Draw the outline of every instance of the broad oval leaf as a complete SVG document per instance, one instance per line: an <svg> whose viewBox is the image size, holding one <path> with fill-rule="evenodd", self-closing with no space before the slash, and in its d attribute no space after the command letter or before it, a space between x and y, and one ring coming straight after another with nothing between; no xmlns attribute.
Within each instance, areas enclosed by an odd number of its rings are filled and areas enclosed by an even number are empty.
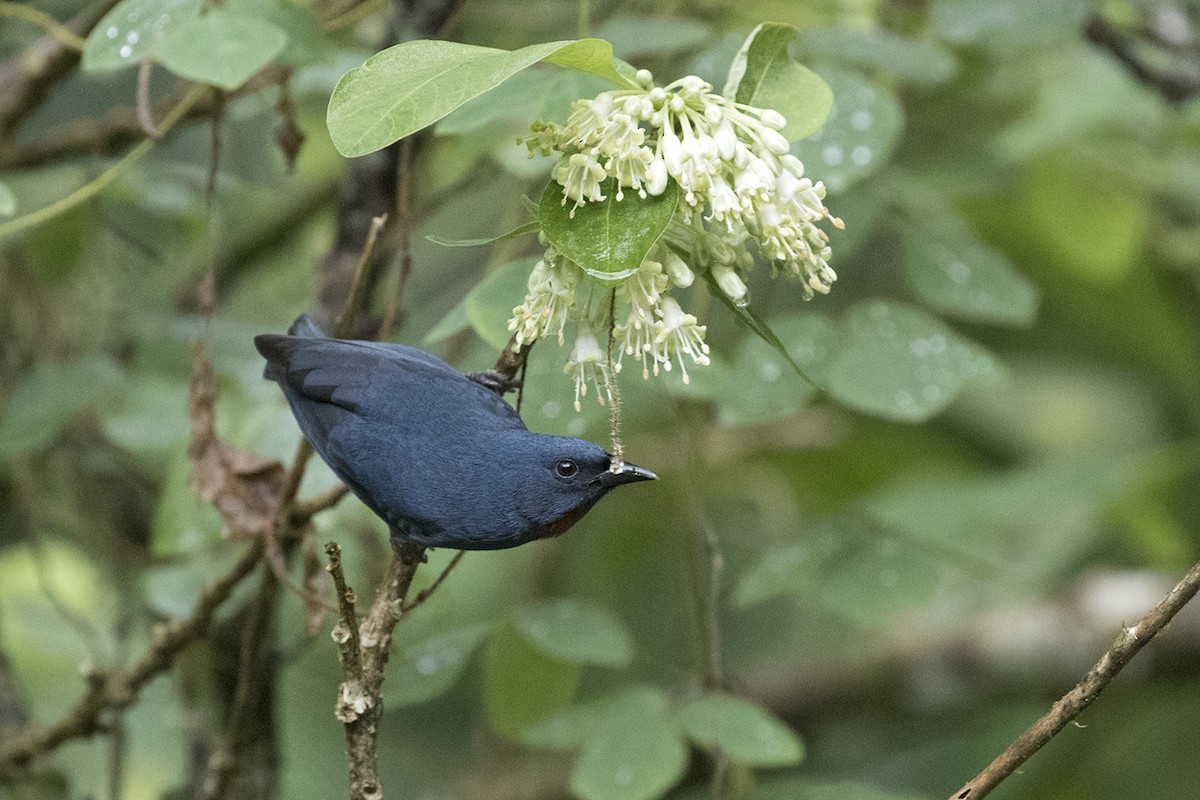
<svg viewBox="0 0 1200 800"><path fill-rule="evenodd" d="M813 387L818 389L822 388L812 379L790 354L773 330L747 305L739 305L726 295L716 283L715 278L709 270L702 274L708 284L711 293L715 296L744 324L756 335L774 349L797 374Z"/></svg>
<svg viewBox="0 0 1200 800"><path fill-rule="evenodd" d="M744 699L730 695L713 693L699 698L688 703L678 710L677 718L687 737L699 745L711 749L718 748L737 763L762 767L795 766L803 760L804 748L800 738L788 726L764 709Z"/></svg>
<svg viewBox="0 0 1200 800"><path fill-rule="evenodd" d="M529 642L548 655L567 661L613 667L628 666L633 654L632 639L624 623L610 610L596 603L576 598L564 598L544 603L524 611L518 616L517 626Z"/></svg>
<svg viewBox="0 0 1200 800"><path fill-rule="evenodd" d="M687 746L668 710L654 704L642 706L630 706L624 714L604 714L588 738L570 779L571 791L584 800L648 800L661 796L683 776L687 761Z"/></svg>
<svg viewBox="0 0 1200 800"><path fill-rule="evenodd" d="M381 51L342 77L332 93L326 120L335 147L343 156L352 157L374 152L441 119L462 104L496 86L514 74L542 60L568 68L596 74L624 86L626 82L614 68L611 46L600 38L546 43L510 51L443 41L421 40L406 42Z"/></svg>
<svg viewBox="0 0 1200 800"><path fill-rule="evenodd" d="M632 190L625 191L623 200L616 200L617 184L616 178L609 178L601 185L605 200L589 202L576 208L563 196L563 187L553 180L548 183L540 201L538 211L539 222L549 242L564 256L580 266L585 272L606 286L614 286L635 273L651 248L662 235L674 214L678 197L678 185L671 180L661 195L641 198Z"/></svg>
<svg viewBox="0 0 1200 800"><path fill-rule="evenodd" d="M776 23L764 23L756 27L747 38L731 64L723 94L737 102L778 111L788 122L781 132L790 142L802 139L820 128L829 116L834 100L833 90L819 75L791 59L788 47L799 32L794 26Z"/></svg>
<svg viewBox="0 0 1200 800"><path fill-rule="evenodd" d="M94 27L85 42L81 62L84 72L106 72L128 67L146 58L158 55L161 43L177 29L198 17L203 0L124 0L110 10Z"/></svg>
<svg viewBox="0 0 1200 800"><path fill-rule="evenodd" d="M175 28L158 46L160 58L165 67L178 76L214 85L227 90L234 90L282 52L288 41L286 33L276 25L261 19L214 10Z"/></svg>
<svg viewBox="0 0 1200 800"><path fill-rule="evenodd" d="M713 398L717 401L720 421L728 426L765 421L792 413L805 406L817 393L816 386L799 375L773 345L756 335L740 343L734 355L731 374L725 388ZM837 331L831 318L818 313L796 313L771 320L771 327L781 344L796 363L816 381L826 381L829 361L836 351Z"/></svg>
<svg viewBox="0 0 1200 800"><path fill-rule="evenodd" d="M874 172L888 161L900 135L903 117L900 103L891 91L876 85L853 72L821 68L821 74L832 88L834 99L832 110L823 126L804 140L792 144L791 152L804 163L807 173L815 180L822 180L832 193L840 192L852 183Z"/></svg>
<svg viewBox="0 0 1200 800"><path fill-rule="evenodd" d="M626 719L632 714L643 713L647 708L660 715L665 715L672 704L670 700L660 689L646 686L634 686L617 693L589 703L564 709L549 716L525 730L521 736L521 741L531 746L558 750L583 748L597 731L602 731L606 718Z"/></svg>
<svg viewBox="0 0 1200 800"><path fill-rule="evenodd" d="M398 656L385 685L384 703L389 707L412 705L430 700L444 693L460 678L470 658L482 643L490 628L489 623L480 623L442 634L406 647Z"/></svg>
<svg viewBox="0 0 1200 800"><path fill-rule="evenodd" d="M120 385L123 376L121 370L112 362L106 359L89 358L65 363L41 364L19 381L8 400L7 406L0 415L0 461L24 453L36 450L51 442L76 414L101 400Z"/></svg>
<svg viewBox="0 0 1200 800"><path fill-rule="evenodd" d="M905 240L903 251L904 272L908 285L916 295L941 311L966 320L1025 327L1033 323L1038 303L1038 293L1035 285L1017 270L1005 256L977 239L961 237L942 237L922 231L910 231Z"/></svg>
<svg viewBox="0 0 1200 800"><path fill-rule="evenodd" d="M333 59L335 49L316 19L313 8L307 4L297 3L292 0L224 0L225 10L244 16L254 17L275 25L285 32L288 40L285 48L275 59L278 63L289 66L299 67Z"/></svg>
<svg viewBox="0 0 1200 800"><path fill-rule="evenodd" d="M495 730L509 737L518 738L524 730L550 715L567 707L574 698L581 674L581 666L550 657L531 645L525 638L510 626L504 626L491 636L485 651L484 666L484 704L488 719Z"/></svg>
<svg viewBox="0 0 1200 800"><path fill-rule="evenodd" d="M939 569L928 550L897 529L860 514L850 512L803 531L800 542L769 552L738 580L733 599L734 604L744 608L775 597L792 594L804 597L806 602L816 601L839 614L867 627L884 623L897 612L926 601L933 593L940 577Z"/></svg>
<svg viewBox="0 0 1200 800"><path fill-rule="evenodd" d="M966 385L993 376L997 369L993 358L978 346L955 333L939 320L917 310L885 301L875 301L856 306L844 321L842 351L835 357L829 378L829 391L840 402L864 412L896 421L920 422L945 409Z"/></svg>

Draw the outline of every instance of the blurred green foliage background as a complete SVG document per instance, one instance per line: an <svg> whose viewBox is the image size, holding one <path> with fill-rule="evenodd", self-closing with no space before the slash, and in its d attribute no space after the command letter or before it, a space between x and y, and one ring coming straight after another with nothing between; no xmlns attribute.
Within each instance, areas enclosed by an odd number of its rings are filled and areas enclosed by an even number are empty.
<svg viewBox="0 0 1200 800"><path fill-rule="evenodd" d="M708 324L714 364L643 383L632 369L622 375L625 452L663 479L607 499L565 537L503 552L469 554L431 600L400 624L388 680L380 759L389 797L642 797L703 791L712 764L697 750L684 763L659 729L703 689L719 685L768 709L805 743L800 767L740 769L737 784L755 797L942 797L970 778L1076 680L1120 630L1154 604L1198 556L1197 432L1200 421L1200 71L1200 13L1194 3L995 0L594 1L587 30L662 82L695 73L718 85L748 30L768 19L799 27L794 55L832 85L836 104L826 127L794 148L847 228L833 237L834 292L803 304L799 288L755 271L752 304L825 391L804 383L697 285L687 303ZM190 340L206 340L219 378L218 430L235 445L287 461L300 437L277 387L264 381L251 339L314 309L348 165L331 147L323 116L334 82L379 47L391 10L382 3L287 3L289 91L304 142L292 172L277 142L279 86L249 87L223 104L213 208L206 205L213 114L187 120L93 200L0 241L0 665L34 720L52 722L83 692L80 663L121 668L145 649L154 620L187 613L204 583L225 571L246 545L220 538L221 518L188 488ZM540 65L442 121L421 143L411 176L412 266L396 340L427 347L468 372L493 363L532 262L527 238L474 249L440 247L427 239L498 236L528 218L521 196L540 197L547 168L514 142L533 118L562 116L569 101L604 87ZM1180 798L1200 786L1200 616L1189 608L1085 714L995 793L1011 798ZM276 661L272 740L279 797L342 797L346 784L342 732L331 711L340 674L327 620L310 636L301 598L281 589L271 638ZM203 767L195 757L220 729L224 654L239 642L220 627L120 716L121 798L186 797ZM136 73L71 71L0 140L0 229L101 176L138 138L32 162L30 152L70 130L94 131L135 101ZM579 35L580 3L465 2L445 28L453 40L509 49ZM591 402L575 415L564 352L548 341L533 349L521 410L531 429L608 441L608 414ZM358 595L369 599L388 553L384 526L351 497L316 519L318 541L341 541ZM70 783L30 797L109 797L114 738L66 743L44 766ZM606 699L626 742L629 781L597 786L584 773L614 765L578 747L579 711ZM0 57L16 58L45 31L0 15ZM216 311L206 319L194 297L215 264ZM65 21L88 4L49 0L31 5ZM330 488L334 476L314 462L301 496ZM156 100L176 93L176 78L156 68L149 88ZM389 263L373 298L382 313L398 278ZM230 626L254 593L248 584L223 610ZM436 552L417 579L427 585L453 553Z"/></svg>

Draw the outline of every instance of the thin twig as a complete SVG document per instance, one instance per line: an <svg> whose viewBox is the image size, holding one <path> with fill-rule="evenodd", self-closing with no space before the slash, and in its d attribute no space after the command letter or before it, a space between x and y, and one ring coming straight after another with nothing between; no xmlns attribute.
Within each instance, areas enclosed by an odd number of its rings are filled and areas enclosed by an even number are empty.
<svg viewBox="0 0 1200 800"><path fill-rule="evenodd" d="M127 733L123 715L119 715L108 727L110 747L111 747L109 761L109 780L108 793L110 800L120 800L123 792L124 774L127 751Z"/></svg>
<svg viewBox="0 0 1200 800"><path fill-rule="evenodd" d="M211 583L201 594L188 617L155 625L153 641L147 652L128 670L106 674L96 674L84 696L58 721L48 726L31 726L7 742L0 751L0 776L72 739L89 737L103 728L102 719L108 709L126 707L135 701L141 689L153 678L170 668L178 652L191 642L205 634L216 610L230 595L236 586L251 572L263 554L262 539L256 539L229 571Z"/></svg>
<svg viewBox="0 0 1200 800"><path fill-rule="evenodd" d="M262 664L259 654L263 648L271 646L270 626L274 612L277 584L273 570L265 569L262 574L258 594L249 611L249 615L242 629L237 660L238 671L233 695L219 745L209 758L209 776L203 797L207 800L217 800L224 797L239 762L239 738L247 728L247 718L255 699L256 684Z"/></svg>
<svg viewBox="0 0 1200 800"><path fill-rule="evenodd" d="M411 233L415 223L411 208L412 189L411 184L412 164L414 153L414 136L409 136L400 141L397 161L395 207L397 226L397 244L400 260L396 288L377 329L376 339L385 340L389 338L402 309L413 264L412 257Z"/></svg>
<svg viewBox="0 0 1200 800"><path fill-rule="evenodd" d="M1106 50L1130 71L1134 77L1169 101L1175 103L1180 103L1200 94L1200 53L1194 44L1185 52L1170 60L1170 67L1158 66L1148 59L1143 58L1137 47L1138 37L1137 33L1123 33L1098 13L1090 18L1085 29L1085 34L1090 41ZM1190 66L1190 70L1183 71L1178 69L1179 65Z"/></svg>
<svg viewBox="0 0 1200 800"><path fill-rule="evenodd" d="M16 218L0 225L0 239L4 238L46 222L88 201L128 171L148 153L157 142L153 139L146 139L98 176L61 199L41 209ZM206 94L207 87L197 85L193 87L168 114L162 122L159 130L164 135L181 119L185 117L192 106Z"/></svg>
<svg viewBox="0 0 1200 800"><path fill-rule="evenodd" d="M1047 743L1083 711L1121 670L1200 590L1200 563L1197 563L1156 606L1132 626L1124 628L1112 646L1086 674L1076 686L1053 705L1051 709L1018 737L979 774L951 796L951 800L978 800L984 797Z"/></svg>
<svg viewBox="0 0 1200 800"><path fill-rule="evenodd" d="M154 122L150 94L150 84L154 63L150 60L144 60L138 64L138 71L136 93L136 107L139 124L144 132L153 139L159 139L161 135Z"/></svg>
<svg viewBox="0 0 1200 800"><path fill-rule="evenodd" d="M371 260L379 234L387 223L387 215L383 214L372 218L353 278L349 294L334 326L333 337L338 338L346 338L352 333L354 318L358 312L367 283L366 279L367 267Z"/></svg>
<svg viewBox="0 0 1200 800"><path fill-rule="evenodd" d="M7 138L44 103L54 85L69 76L80 58L80 50L59 40L54 34L36 40L20 51L0 62L0 138ZM117 4L118 0L99 0L83 10L63 26L77 36L86 36L106 13Z"/></svg>
<svg viewBox="0 0 1200 800"><path fill-rule="evenodd" d="M317 514L334 506L349 493L348 486L340 483L324 492L304 501L297 501L292 505L290 521L293 526L299 526L309 521Z"/></svg>
<svg viewBox="0 0 1200 800"><path fill-rule="evenodd" d="M466 553L464 550L459 550L430 586L420 591L416 596L413 601L402 606L401 611L402 614L407 614L427 600L438 588L450 573L458 564Z"/></svg>
<svg viewBox="0 0 1200 800"><path fill-rule="evenodd" d="M41 10L30 7L27 3L10 2L6 0L0 3L0 17L7 16L22 20L41 27L58 42L64 46L73 50L81 52L84 46L85 40L69 28Z"/></svg>

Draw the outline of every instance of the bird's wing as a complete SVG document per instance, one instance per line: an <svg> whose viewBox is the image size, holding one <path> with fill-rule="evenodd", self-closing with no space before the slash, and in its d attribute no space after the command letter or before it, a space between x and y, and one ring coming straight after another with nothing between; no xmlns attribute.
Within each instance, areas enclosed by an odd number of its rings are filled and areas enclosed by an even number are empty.
<svg viewBox="0 0 1200 800"><path fill-rule="evenodd" d="M419 349L397 344L288 335L265 334L255 337L255 345L268 362L264 375L305 400L337 407L356 414L363 412L368 393L383 391L390 402L399 402L437 413L450 407L471 407L489 412L506 427L525 427L518 415L500 396L471 381L444 361ZM310 322L311 330L320 331ZM291 328L296 331L301 320Z"/></svg>

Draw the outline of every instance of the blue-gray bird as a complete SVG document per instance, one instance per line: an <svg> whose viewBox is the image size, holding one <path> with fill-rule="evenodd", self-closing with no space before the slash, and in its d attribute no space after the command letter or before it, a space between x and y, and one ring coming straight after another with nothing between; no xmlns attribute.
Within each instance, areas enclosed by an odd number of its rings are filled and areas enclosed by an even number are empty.
<svg viewBox="0 0 1200 800"><path fill-rule="evenodd" d="M388 524L397 554L405 542L425 546L477 550L506 548L564 533L610 490L622 484L657 478L652 472L628 463L613 463L613 457L597 444L578 439L530 432L514 409L496 392L423 350L398 344L328 338L307 314L294 321L287 335L258 335L253 341L268 363L264 375L280 385L306 438L347 487Z"/></svg>

